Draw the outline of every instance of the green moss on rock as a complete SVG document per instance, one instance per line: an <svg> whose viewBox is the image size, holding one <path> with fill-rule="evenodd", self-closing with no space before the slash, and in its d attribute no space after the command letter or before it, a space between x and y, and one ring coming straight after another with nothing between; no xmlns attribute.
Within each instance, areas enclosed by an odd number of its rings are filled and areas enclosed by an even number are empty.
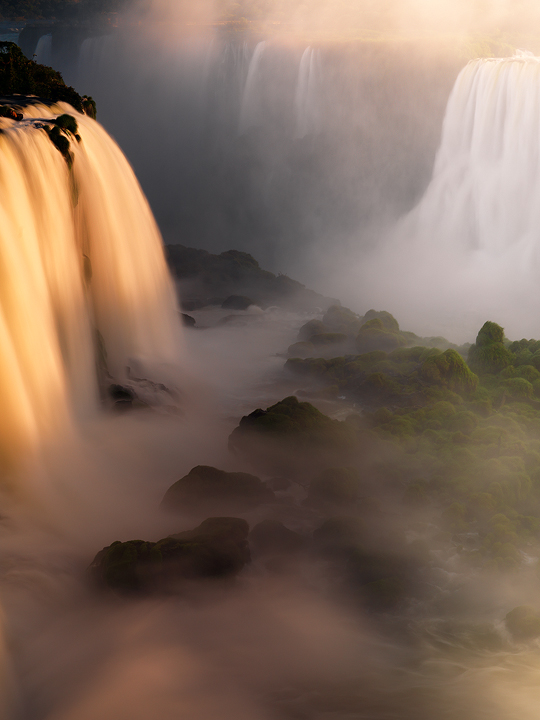
<svg viewBox="0 0 540 720"><path fill-rule="evenodd" d="M431 355L422 365L420 369L420 375L423 380L430 384L443 386L457 393L465 395L470 395L475 392L478 384L478 378L469 368L461 356L454 349L448 349L443 353Z"/></svg>
<svg viewBox="0 0 540 720"><path fill-rule="evenodd" d="M138 540L114 543L98 553L89 568L89 573L100 585L121 593L145 593L165 590L169 591L180 588L184 582L209 578L220 578L236 575L250 559L247 541L249 526L244 519L223 517L207 519L195 529L165 538L155 543Z"/></svg>
<svg viewBox="0 0 540 720"><path fill-rule="evenodd" d="M468 363L473 371L480 373L497 373L513 363L515 359L514 355L504 344L504 329L495 323L488 321L482 327L477 336L475 344L471 345L468 355Z"/></svg>

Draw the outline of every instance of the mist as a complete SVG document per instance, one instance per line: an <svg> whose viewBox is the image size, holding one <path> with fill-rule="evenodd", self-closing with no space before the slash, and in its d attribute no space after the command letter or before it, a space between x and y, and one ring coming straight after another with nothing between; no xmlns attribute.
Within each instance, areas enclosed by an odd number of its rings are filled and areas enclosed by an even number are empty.
<svg viewBox="0 0 540 720"><path fill-rule="evenodd" d="M30 420L24 434L15 426L22 390L4 410L3 454L11 460L0 498L1 698L5 720L240 719L267 720L537 718L540 658L540 440L540 343L520 337L538 337L538 79L537 38L529 31L540 18L535 2L311 1L173 2L157 0L118 5L118 13L82 17L81 24L31 27L18 40L27 56L61 71L67 82L96 100L100 125L73 110L81 136L66 133L72 166L47 137L66 104L25 107L23 122L2 115L0 141L17 149L1 177L11 214L6 248L18 231L35 242L5 273L19 278L29 256L42 293L29 281L0 309L34 318L33 333L17 335L35 377L34 395L20 370ZM176 577L161 586L159 573L176 572L163 555L155 575L135 556L141 546L154 553L160 542L188 542L206 520L213 516L247 522L249 563L223 577ZM202 466L199 494L209 467L260 489L258 502L209 496L170 510L166 494ZM159 235L166 243L205 250L193 275L168 276ZM46 346L54 360L57 394L43 372ZM105 565L116 550L125 550L123 571ZM263 297L262 281L289 289ZM26 192L30 232L19 218ZM63 237L71 263L56 259ZM59 292L68 276L75 300ZM315 291L289 288L292 277ZM6 372L6 392L16 385Z"/></svg>

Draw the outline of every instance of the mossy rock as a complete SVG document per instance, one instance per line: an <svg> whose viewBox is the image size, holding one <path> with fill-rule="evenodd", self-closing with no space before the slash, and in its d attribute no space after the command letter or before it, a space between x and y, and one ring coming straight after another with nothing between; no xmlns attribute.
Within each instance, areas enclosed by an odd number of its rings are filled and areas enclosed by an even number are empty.
<svg viewBox="0 0 540 720"><path fill-rule="evenodd" d="M303 325L298 332L297 341L309 341L312 336L318 334L322 334L330 331L329 329L322 321L313 319L309 321Z"/></svg>
<svg viewBox="0 0 540 720"><path fill-rule="evenodd" d="M274 493L266 487L258 477L247 473L239 472L227 472L208 466L196 466L185 476L172 485L166 492L162 502L162 508L182 513L204 512L218 508L235 509L238 513L274 499Z"/></svg>
<svg viewBox="0 0 540 720"><path fill-rule="evenodd" d="M350 440L349 430L345 423L330 419L311 404L306 402L301 402L294 396L290 396L265 410L258 409L249 415L242 418L239 425L231 435L230 442L234 446L237 440L241 438L244 432L256 432L265 436L289 438L306 443L315 442L338 442L342 441L348 444Z"/></svg>
<svg viewBox="0 0 540 720"><path fill-rule="evenodd" d="M223 517L207 519L195 529L165 538L155 543L138 540L123 542L115 542L98 553L89 568L89 573L100 585L122 593L144 593L179 589L185 581L229 577L238 574L250 558L247 541L249 526L244 519Z"/></svg>
<svg viewBox="0 0 540 720"><path fill-rule="evenodd" d="M447 425L448 430L453 431L458 431L463 433L469 435L475 430L478 425L478 418L473 412L462 410L457 412L449 418Z"/></svg>
<svg viewBox="0 0 540 720"><path fill-rule="evenodd" d="M389 312L385 311L376 311L372 309L365 314L363 319L365 324L366 323L375 319L380 321L383 328L391 332L395 332L396 334L400 330L398 322L395 319Z"/></svg>
<svg viewBox="0 0 540 720"><path fill-rule="evenodd" d="M304 476L312 473L313 469L323 463L327 465L335 462L336 456L348 457L355 453L357 444L357 428L350 423L331 419L307 402L299 402L296 397L291 396L264 410L260 408L242 418L238 427L234 430L229 439L229 447L232 452L240 452L272 474L289 474L294 471ZM299 363L308 362L295 359Z"/></svg>
<svg viewBox="0 0 540 720"><path fill-rule="evenodd" d="M472 370L480 374L491 373L498 373L508 366L514 364L515 356L504 344L504 329L495 323L488 321L483 326L478 333L475 344L470 346L468 356L468 363Z"/></svg>
<svg viewBox="0 0 540 720"><path fill-rule="evenodd" d="M515 377L502 381L501 386L505 388L506 392L511 398L518 399L528 399L532 397L534 392L533 385L523 377Z"/></svg>
<svg viewBox="0 0 540 720"><path fill-rule="evenodd" d="M390 352L407 344L406 339L399 332L386 328L381 318L376 317L369 320L362 325L358 333L356 340L356 344L359 352L364 353L379 350Z"/></svg>
<svg viewBox="0 0 540 720"><path fill-rule="evenodd" d="M540 373L537 368L532 365L526 364L528 365L523 364L515 368L515 375L522 378L526 379L528 382L533 383L540 380Z"/></svg>
<svg viewBox="0 0 540 720"><path fill-rule="evenodd" d="M508 630L514 638L519 641L533 640L540 637L540 614L533 608L529 606L518 606L505 615L505 624Z"/></svg>
<svg viewBox="0 0 540 720"><path fill-rule="evenodd" d="M297 357L286 360L285 368L298 375L304 375L308 377L321 378L325 375L328 369L328 361L322 358L314 358L302 359Z"/></svg>
<svg viewBox="0 0 540 720"><path fill-rule="evenodd" d="M361 327L362 321L360 317L349 309L339 305L331 305L328 309L323 317L323 324L330 329L331 332L343 333L347 335L356 335Z"/></svg>
<svg viewBox="0 0 540 720"><path fill-rule="evenodd" d="M420 368L420 376L424 382L434 385L439 385L449 389L457 393L465 395L472 395L476 390L478 383L478 378L469 368L461 356L454 349L449 349L442 353L433 355L426 359Z"/></svg>
<svg viewBox="0 0 540 720"><path fill-rule="evenodd" d="M315 352L315 346L311 342L303 341L299 341L289 346L287 353L293 358L304 358L312 356Z"/></svg>

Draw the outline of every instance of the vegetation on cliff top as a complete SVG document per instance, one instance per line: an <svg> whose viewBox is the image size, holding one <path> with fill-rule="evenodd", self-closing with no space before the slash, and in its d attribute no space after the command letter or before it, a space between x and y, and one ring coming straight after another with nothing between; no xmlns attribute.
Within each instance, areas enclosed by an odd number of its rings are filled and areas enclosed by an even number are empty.
<svg viewBox="0 0 540 720"><path fill-rule="evenodd" d="M54 102L63 101L69 104L77 110L85 113L95 118L95 104L92 98L85 96L81 97L73 88L66 85L60 73L48 67L27 59L17 45L11 42L0 42L0 96L9 97L16 95L28 96L32 95L37 96L41 99ZM24 98L20 98L23 104Z"/></svg>

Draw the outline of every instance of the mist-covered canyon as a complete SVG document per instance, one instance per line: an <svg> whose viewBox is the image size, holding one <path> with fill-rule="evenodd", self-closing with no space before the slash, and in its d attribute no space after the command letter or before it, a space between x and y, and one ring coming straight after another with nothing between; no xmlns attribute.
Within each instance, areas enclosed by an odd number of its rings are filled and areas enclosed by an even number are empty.
<svg viewBox="0 0 540 720"><path fill-rule="evenodd" d="M45 12L37 1L19 17L5 3L0 52L0 311L0 383L4 407L0 427L0 602L2 609L1 713L8 720L291 718L532 718L537 715L540 660L540 334L537 321L538 62L532 5L487 8L416 2L374 8L367 3L282 3L112 5L55 3Z"/></svg>

